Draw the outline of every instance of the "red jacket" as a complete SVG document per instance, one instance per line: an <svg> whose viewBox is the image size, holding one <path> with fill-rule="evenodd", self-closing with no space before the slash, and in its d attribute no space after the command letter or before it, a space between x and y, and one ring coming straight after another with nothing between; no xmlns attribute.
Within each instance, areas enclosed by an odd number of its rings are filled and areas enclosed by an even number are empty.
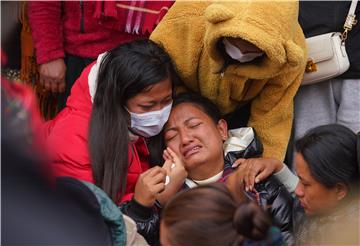
<svg viewBox="0 0 360 246"><path fill-rule="evenodd" d="M36 51L37 63L42 64L58 58L63 58L66 53L86 58L96 58L99 54L109 50L122 43L141 38L147 38L154 28L166 13L173 3L173 1L72 1L53 1L49 2L43 1L29 1L28 10L28 16Z"/></svg>
<svg viewBox="0 0 360 246"><path fill-rule="evenodd" d="M68 176L94 183L92 168L90 161L88 146L88 134L90 115L91 117L92 104L89 90L88 77L91 69L96 62L94 62L84 69L84 70L73 86L65 108L52 120L45 123L45 134L47 144L52 147L51 157L54 170L56 176ZM128 153L130 162L127 177L125 195L118 203L131 199L134 191L136 182L140 174L149 168L148 160L149 154L144 138L138 138L138 140L130 143Z"/></svg>

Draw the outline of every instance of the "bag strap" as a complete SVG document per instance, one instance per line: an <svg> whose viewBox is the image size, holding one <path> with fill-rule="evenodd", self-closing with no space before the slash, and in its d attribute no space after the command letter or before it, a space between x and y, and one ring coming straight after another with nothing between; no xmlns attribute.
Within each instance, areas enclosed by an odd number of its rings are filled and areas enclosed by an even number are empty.
<svg viewBox="0 0 360 246"><path fill-rule="evenodd" d="M349 11L343 26L344 30L341 36L342 43L345 43L345 41L347 38L348 32L351 31L353 26L356 25L357 21L355 18L356 17L355 12L357 6L358 0L352 0L349 10Z"/></svg>

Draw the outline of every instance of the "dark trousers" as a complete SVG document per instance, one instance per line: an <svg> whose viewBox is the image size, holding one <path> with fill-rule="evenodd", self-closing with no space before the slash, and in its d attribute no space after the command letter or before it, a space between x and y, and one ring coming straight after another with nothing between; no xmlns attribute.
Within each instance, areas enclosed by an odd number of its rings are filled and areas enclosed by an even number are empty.
<svg viewBox="0 0 360 246"><path fill-rule="evenodd" d="M65 81L66 79L66 85L65 92L58 95L57 100L58 98L58 105L59 111L65 107L66 105L66 101L69 95L70 95L71 89L76 80L80 75L84 68L95 60L96 59L90 58L84 58L67 54L65 58L66 70Z"/></svg>

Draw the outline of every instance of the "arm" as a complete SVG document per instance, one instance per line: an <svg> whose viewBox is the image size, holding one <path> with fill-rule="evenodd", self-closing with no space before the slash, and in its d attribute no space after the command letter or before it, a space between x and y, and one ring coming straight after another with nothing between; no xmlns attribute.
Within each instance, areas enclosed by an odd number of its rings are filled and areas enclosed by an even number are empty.
<svg viewBox="0 0 360 246"><path fill-rule="evenodd" d="M159 226L159 216L157 211L154 206L157 196L160 192L164 190L165 186L164 182L165 182L166 171L162 168L157 166L152 168L141 174L136 184L133 198L127 202L121 203L119 207L122 212L132 218L136 223L138 231L145 238L149 244L153 245L158 240Z"/></svg>
<svg viewBox="0 0 360 246"><path fill-rule="evenodd" d="M36 52L37 63L39 64L40 83L45 89L54 93L59 92L63 92L65 89L65 76L66 66L64 61L63 36L63 27L61 13L61 6L62 2L29 2L28 11L29 20L34 44Z"/></svg>
<svg viewBox="0 0 360 246"><path fill-rule="evenodd" d="M159 194L158 193L157 200L161 203L159 204L163 205L172 197L179 191L184 183L187 176L187 171L186 171L182 162L175 152L173 151L168 147L168 148L164 150L164 153L163 158L166 160L163 166L163 167L166 171L168 178L168 182L165 187L165 190Z"/></svg>
<svg viewBox="0 0 360 246"><path fill-rule="evenodd" d="M119 208L123 214L127 215L135 221L137 228L137 232L143 236L150 245L152 245L157 242L159 233L159 216L157 211L153 208L146 207L140 204L134 199L133 200L120 204Z"/></svg>
<svg viewBox="0 0 360 246"><path fill-rule="evenodd" d="M28 6L28 11L29 23L31 28L33 41L36 51L37 63L41 64L60 58L64 58L63 39L63 30L61 13L62 11L62 3L59 1L48 2L42 1L29 1Z"/></svg>
<svg viewBox="0 0 360 246"><path fill-rule="evenodd" d="M259 95L252 101L250 117L248 125L255 128L256 131L264 146L264 157L275 158L279 160L283 160L288 142L290 137L293 117L293 100L301 81L304 70L304 66L301 65L294 67L289 66L282 68L286 71L274 78L270 79L264 87Z"/></svg>

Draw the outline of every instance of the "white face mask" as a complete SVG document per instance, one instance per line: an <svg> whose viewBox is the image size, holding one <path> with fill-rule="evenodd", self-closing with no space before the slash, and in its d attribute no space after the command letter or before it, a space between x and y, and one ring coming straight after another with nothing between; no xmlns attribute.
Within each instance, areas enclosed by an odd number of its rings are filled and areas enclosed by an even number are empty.
<svg viewBox="0 0 360 246"><path fill-rule="evenodd" d="M242 63L251 61L258 57L263 55L264 54L263 52L257 53L245 53L247 54L242 53L240 49L231 43L225 38L223 38L222 41L225 46L226 53L233 59L237 60Z"/></svg>
<svg viewBox="0 0 360 246"><path fill-rule="evenodd" d="M131 124L130 129L135 133L146 138L154 136L160 133L163 127L167 121L171 110L172 104L171 102L170 104L161 109L161 110L144 113L138 114L140 113L133 113L128 110L130 114L131 118Z"/></svg>

